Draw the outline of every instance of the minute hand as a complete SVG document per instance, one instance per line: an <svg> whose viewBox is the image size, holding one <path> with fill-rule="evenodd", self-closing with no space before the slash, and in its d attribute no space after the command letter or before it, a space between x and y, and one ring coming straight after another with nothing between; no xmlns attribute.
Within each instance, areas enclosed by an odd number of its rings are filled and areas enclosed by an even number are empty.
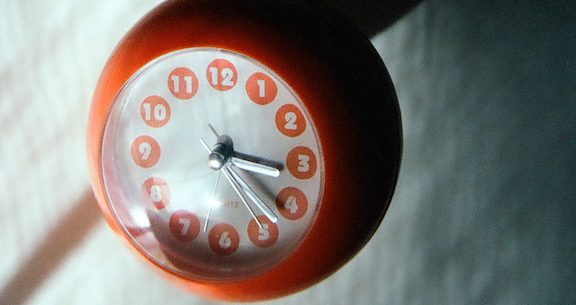
<svg viewBox="0 0 576 305"><path fill-rule="evenodd" d="M240 186L244 192L254 203L258 208L272 223L276 223L278 219L277 215L263 202L259 195L257 195L254 191L229 165L225 165L223 169L224 171L232 176Z"/></svg>

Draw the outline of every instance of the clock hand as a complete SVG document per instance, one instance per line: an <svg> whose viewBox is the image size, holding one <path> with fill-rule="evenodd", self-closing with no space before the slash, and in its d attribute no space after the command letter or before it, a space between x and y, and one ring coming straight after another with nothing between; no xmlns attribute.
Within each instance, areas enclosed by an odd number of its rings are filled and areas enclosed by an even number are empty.
<svg viewBox="0 0 576 305"><path fill-rule="evenodd" d="M222 146L216 146L212 150L201 137L200 141L205 149L210 152L209 163L210 168L217 170L221 170L224 172L225 176L236 192L240 197L245 205L249 210L252 216L254 217L254 213L243 195L243 193L247 195L258 208L271 222L276 223L278 218L276 214L269 208L255 191L231 168L232 163L227 163L230 158L225 155L225 153L228 149L224 148L221 154L217 149L225 145L225 143L217 143ZM259 225L261 223L255 218Z"/></svg>
<svg viewBox="0 0 576 305"><path fill-rule="evenodd" d="M278 219L277 215L272 211L254 190L228 165L223 168L225 172L228 172L239 184L248 197L255 203L258 208L271 222L276 223Z"/></svg>
<svg viewBox="0 0 576 305"><path fill-rule="evenodd" d="M274 167L242 158L236 155L230 159L231 164L241 169L273 177L278 177L280 174L280 170Z"/></svg>
<svg viewBox="0 0 576 305"><path fill-rule="evenodd" d="M220 135L210 123L208 126L217 139L217 143L214 148L209 150L210 154L209 159L209 166L214 169L219 169L231 160L231 164L241 169L273 177L278 177L280 174L281 165L271 166L262 162L258 162L259 158L236 152L234 150L232 139L226 135ZM206 144L205 147L209 147Z"/></svg>
<svg viewBox="0 0 576 305"><path fill-rule="evenodd" d="M237 180L232 176L228 170L230 169L224 166L223 171L224 175L234 190L240 198L242 202L245 206L249 212L260 228L264 228L263 227L261 223L248 203L242 192L240 188L241 188Z"/></svg>
<svg viewBox="0 0 576 305"><path fill-rule="evenodd" d="M207 213L206 218L203 229L204 232L208 231L207 230L212 209L214 206L211 202L209 209ZM220 179L221 172L219 172L216 179L216 182L213 194L213 197L216 198L216 194L218 187ZM214 200L216 200L215 198Z"/></svg>
<svg viewBox="0 0 576 305"><path fill-rule="evenodd" d="M219 136L218 132L215 129L212 124L209 123L208 126L213 134L214 134L217 139Z"/></svg>

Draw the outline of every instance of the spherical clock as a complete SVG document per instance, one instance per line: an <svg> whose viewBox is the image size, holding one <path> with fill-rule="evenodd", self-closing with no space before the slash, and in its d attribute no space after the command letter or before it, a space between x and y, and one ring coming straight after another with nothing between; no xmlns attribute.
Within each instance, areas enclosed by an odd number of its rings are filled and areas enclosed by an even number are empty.
<svg viewBox="0 0 576 305"><path fill-rule="evenodd" d="M358 252L374 233L388 208L398 175L402 142L399 109L391 81L384 65L367 38L330 7L319 2L246 0L177 0L163 3L139 22L121 41L106 64L95 91L88 128L88 151L94 191L104 215L111 227L139 254L173 280L200 294L225 300L244 301L279 297L306 288L333 273Z"/></svg>

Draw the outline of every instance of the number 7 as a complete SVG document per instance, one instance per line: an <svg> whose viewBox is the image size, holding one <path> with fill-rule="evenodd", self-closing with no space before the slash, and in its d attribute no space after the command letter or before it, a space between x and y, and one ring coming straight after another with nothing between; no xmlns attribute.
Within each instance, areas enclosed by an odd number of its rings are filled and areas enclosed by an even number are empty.
<svg viewBox="0 0 576 305"><path fill-rule="evenodd" d="M191 222L190 219L186 218L181 218L177 221L182 225L181 235L184 236L186 236L188 233L190 226Z"/></svg>

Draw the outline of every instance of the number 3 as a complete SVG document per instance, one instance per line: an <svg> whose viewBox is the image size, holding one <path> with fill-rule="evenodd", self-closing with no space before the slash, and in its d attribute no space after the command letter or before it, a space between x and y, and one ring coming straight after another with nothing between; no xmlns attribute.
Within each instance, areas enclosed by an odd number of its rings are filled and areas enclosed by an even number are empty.
<svg viewBox="0 0 576 305"><path fill-rule="evenodd" d="M290 150L287 155L286 160L286 164L289 172L295 177L299 179L308 179L312 178L315 174L317 170L317 165L316 156L314 152L309 148L304 146L299 146Z"/></svg>
<svg viewBox="0 0 576 305"><path fill-rule="evenodd" d="M298 165L298 171L302 173L305 173L309 171L310 170L310 166L309 161L310 163L310 157L307 155L303 155L302 154L298 155L298 157L299 162Z"/></svg>

